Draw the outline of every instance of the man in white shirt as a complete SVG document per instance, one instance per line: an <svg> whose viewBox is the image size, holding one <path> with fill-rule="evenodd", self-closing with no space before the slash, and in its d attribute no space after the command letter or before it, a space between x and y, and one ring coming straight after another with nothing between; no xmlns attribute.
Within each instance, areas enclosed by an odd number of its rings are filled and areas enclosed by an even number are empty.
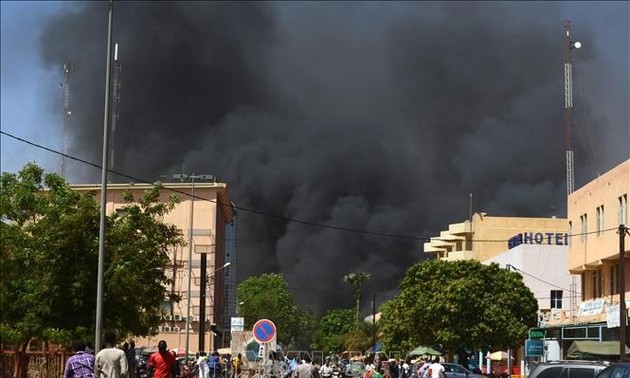
<svg viewBox="0 0 630 378"><path fill-rule="evenodd" d="M444 366L439 363L439 359L437 357L429 367L428 370L428 377L431 378L446 378Z"/></svg>
<svg viewBox="0 0 630 378"><path fill-rule="evenodd" d="M95 363L94 378L128 378L128 368L127 359L124 351L120 349L116 348L116 337L114 331L106 331L104 335L104 339L106 346L105 348L99 351L95 358Z"/></svg>

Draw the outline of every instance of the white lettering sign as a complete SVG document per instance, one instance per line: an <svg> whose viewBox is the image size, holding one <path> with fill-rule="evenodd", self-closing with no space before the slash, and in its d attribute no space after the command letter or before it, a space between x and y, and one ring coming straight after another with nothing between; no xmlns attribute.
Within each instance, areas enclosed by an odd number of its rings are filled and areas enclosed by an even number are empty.
<svg viewBox="0 0 630 378"><path fill-rule="evenodd" d="M577 316L580 317L584 316L597 315L602 313L604 304L604 299L597 299L589 301L582 302L579 307Z"/></svg>

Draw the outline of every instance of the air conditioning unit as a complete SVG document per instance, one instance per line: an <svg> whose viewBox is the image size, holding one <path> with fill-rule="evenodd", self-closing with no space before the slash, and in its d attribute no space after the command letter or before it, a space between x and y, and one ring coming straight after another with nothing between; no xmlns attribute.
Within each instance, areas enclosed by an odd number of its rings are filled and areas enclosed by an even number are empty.
<svg viewBox="0 0 630 378"><path fill-rule="evenodd" d="M175 333L179 333L180 331L180 327L176 326L174 327L173 327L172 331Z"/></svg>
<svg viewBox="0 0 630 378"><path fill-rule="evenodd" d="M167 333L170 332L171 332L171 327L169 326L164 326L163 329L163 331Z"/></svg>
<svg viewBox="0 0 630 378"><path fill-rule="evenodd" d="M164 315L166 316L164 317L166 321L171 321L173 320L173 316L169 314L166 314L168 315Z"/></svg>
<svg viewBox="0 0 630 378"><path fill-rule="evenodd" d="M174 320L177 321L182 321L182 319L181 315L174 315Z"/></svg>

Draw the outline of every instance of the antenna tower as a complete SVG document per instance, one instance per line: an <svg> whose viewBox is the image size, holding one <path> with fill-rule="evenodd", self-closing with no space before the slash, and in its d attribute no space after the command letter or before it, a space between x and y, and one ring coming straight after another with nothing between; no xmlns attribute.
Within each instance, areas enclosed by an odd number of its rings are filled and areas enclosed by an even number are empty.
<svg viewBox="0 0 630 378"><path fill-rule="evenodd" d="M566 168L567 202L570 194L574 192L574 159L572 141L572 135L574 126L573 109L572 80L572 50L581 48L581 43L577 41L572 41L571 30L571 20L564 20L564 87L565 107L564 114L565 134ZM572 274L572 279L571 288L572 292L570 298L570 306L574 316L576 315L577 299L575 293L576 287L575 276Z"/></svg>
<svg viewBox="0 0 630 378"><path fill-rule="evenodd" d="M63 81L64 97L64 108L63 131L62 150L61 163L61 175L65 180L66 176L66 165L65 158L67 154L67 149L68 129L69 119L71 114L71 110L69 105L70 91L70 81L71 73L73 69L73 64L68 60L66 60L63 65L64 83Z"/></svg>
<svg viewBox="0 0 630 378"><path fill-rule="evenodd" d="M565 34L564 39L564 87L565 107L564 114L565 134L566 166L566 172L567 196L574 192L574 161L572 141L572 136L574 124L573 111L572 76L572 50L581 48L581 42L573 42L571 35L571 20L564 20L564 27Z"/></svg>
<svg viewBox="0 0 630 378"><path fill-rule="evenodd" d="M111 163L111 169L114 169L115 163L115 139L116 129L119 118L120 91L121 83L121 71L122 67L119 61L118 56L118 43L116 43L114 50L114 62L113 85L113 102L111 112L112 112L111 123Z"/></svg>

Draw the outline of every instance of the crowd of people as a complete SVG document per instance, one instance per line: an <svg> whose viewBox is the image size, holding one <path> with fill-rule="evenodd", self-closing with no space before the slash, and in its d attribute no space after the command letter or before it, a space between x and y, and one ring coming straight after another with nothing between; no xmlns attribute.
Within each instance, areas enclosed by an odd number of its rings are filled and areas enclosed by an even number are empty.
<svg viewBox="0 0 630 378"><path fill-rule="evenodd" d="M104 335L104 346L98 353L94 354L94 350L88 347L84 341L78 340L73 342L74 353L66 362L63 378L137 378L136 374L138 370L135 345L133 341L125 342L122 348L117 348L115 332L106 331ZM148 376L155 378L172 378L181 377L175 353L168 350L166 341L160 340L157 346L157 351L151 354L147 362Z"/></svg>

